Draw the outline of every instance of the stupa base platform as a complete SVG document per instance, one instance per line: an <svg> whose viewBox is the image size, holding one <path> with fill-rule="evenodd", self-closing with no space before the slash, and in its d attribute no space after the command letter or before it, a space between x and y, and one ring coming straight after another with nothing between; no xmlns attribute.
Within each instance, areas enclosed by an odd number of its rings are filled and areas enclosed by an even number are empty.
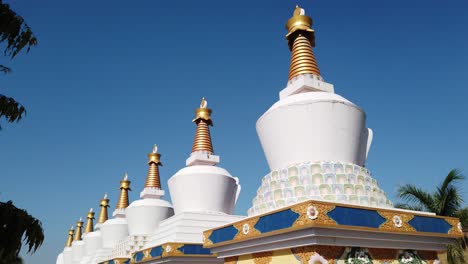
<svg viewBox="0 0 468 264"><path fill-rule="evenodd" d="M310 200L263 214L246 218L240 221L213 229L204 232L204 247L208 248L226 263L344 263L348 264L365 263L437 263L437 252L445 249L447 244L454 242L456 238L461 237L463 233L459 227L459 220L456 218L436 216L432 214L396 209L384 209Z"/></svg>

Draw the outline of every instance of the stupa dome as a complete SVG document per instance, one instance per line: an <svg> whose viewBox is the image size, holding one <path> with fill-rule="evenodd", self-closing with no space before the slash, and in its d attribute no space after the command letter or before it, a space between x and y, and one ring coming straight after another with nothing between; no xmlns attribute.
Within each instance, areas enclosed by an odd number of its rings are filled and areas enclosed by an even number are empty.
<svg viewBox="0 0 468 264"><path fill-rule="evenodd" d="M128 230L127 221L125 217L125 210L128 206L129 203L128 198L128 192L130 189L130 182L126 173L123 180L120 181L120 193L116 208L113 214L114 218L106 221L100 226L100 228L102 235L103 248L110 248L114 247L117 242L122 239L128 236Z"/></svg>
<svg viewBox="0 0 468 264"><path fill-rule="evenodd" d="M214 154L209 127L213 125L211 117L212 110L207 107L207 101L203 98L199 108L195 110L196 116L193 122L197 123L197 128L192 149L192 153L186 162L186 167L180 170L168 180L168 184L172 200L176 214L183 212L205 212L227 214L232 214L241 187L237 178L232 176L229 172L222 168L216 166L219 162L219 156Z"/></svg>
<svg viewBox="0 0 468 264"><path fill-rule="evenodd" d="M160 221L168 218L174 214L173 209L170 203L159 198L164 195L164 191L161 188L159 170L158 166L162 165L160 161L160 155L157 151L156 144L152 152L148 154L149 160L149 169L144 190L140 195L142 199L132 202L126 209L126 215L128 223L128 227L130 236L143 235L148 235L153 233L157 227Z"/></svg>

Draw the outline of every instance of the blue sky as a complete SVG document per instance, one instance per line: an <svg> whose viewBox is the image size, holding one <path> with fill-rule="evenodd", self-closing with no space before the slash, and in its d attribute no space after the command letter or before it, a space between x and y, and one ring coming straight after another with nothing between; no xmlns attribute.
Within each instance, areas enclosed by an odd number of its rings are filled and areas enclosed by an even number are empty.
<svg viewBox="0 0 468 264"><path fill-rule="evenodd" d="M284 23L291 16L295 1L61 1L39 1L6 1L28 21L39 40L39 45L11 62L2 61L13 68L13 73L0 77L0 92L15 98L27 107L28 115L18 124L8 124L1 120L0 143L0 201L10 200L41 220L46 234L46 242L34 256L25 256L27 263L54 263L56 255L63 249L68 228L91 207L96 207L104 192L108 192L114 208L118 192L118 182L127 170L132 183L131 201L137 199L146 178L146 155L156 142L162 154L161 176L165 189L167 179L183 166L190 152L195 127L191 120L202 96L206 97L213 112L214 125L212 132L215 152L221 156L222 166L241 179L242 192L235 212L245 214L263 176L269 171L255 131L255 122L278 98L278 92L286 85L290 55L285 39ZM335 91L363 108L367 113L367 123L374 131L374 139L367 166L394 202L397 185L413 183L431 190L453 167L467 172L468 126L468 66L467 1L381 1L361 0L323 1L297 1L313 19L317 45L315 52L323 77L335 86Z"/></svg>

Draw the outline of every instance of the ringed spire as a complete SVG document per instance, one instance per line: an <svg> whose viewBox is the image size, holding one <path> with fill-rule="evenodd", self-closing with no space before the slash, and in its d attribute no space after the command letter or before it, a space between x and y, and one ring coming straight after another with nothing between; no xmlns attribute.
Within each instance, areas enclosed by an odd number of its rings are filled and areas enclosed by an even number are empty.
<svg viewBox="0 0 468 264"><path fill-rule="evenodd" d="M116 209L123 209L127 207L128 207L129 204L128 191L131 190L130 187L130 183L131 183L128 179L128 173L125 173L124 176L123 180L120 181L120 193Z"/></svg>
<svg viewBox="0 0 468 264"><path fill-rule="evenodd" d="M192 148L192 153L199 151L208 153L209 154L214 154L213 149L209 127L214 125L211 118L212 109L207 108L207 101L203 97L200 104L200 107L195 110L196 115L192 122L196 123L197 127Z"/></svg>
<svg viewBox="0 0 468 264"><path fill-rule="evenodd" d="M74 228L75 227L71 226L68 232L68 238L66 243L66 247L71 247L72 245L74 233Z"/></svg>
<svg viewBox="0 0 468 264"><path fill-rule="evenodd" d="M81 216L78 222L77 220L75 236L74 237L74 241L78 241L82 240L82 232L83 222Z"/></svg>
<svg viewBox="0 0 468 264"><path fill-rule="evenodd" d="M105 193L104 197L100 201L100 212L98 218L98 224L101 224L108 220L108 213L109 201L107 193Z"/></svg>
<svg viewBox="0 0 468 264"><path fill-rule="evenodd" d="M86 234L94 231L94 227L93 220L96 218L94 217L95 213L93 212L93 208L90 208L90 209L87 215L87 223L85 228L85 232Z"/></svg>
<svg viewBox="0 0 468 264"><path fill-rule="evenodd" d="M149 165L148 172L145 184L145 188L154 188L161 189L160 175L159 172L159 166L162 166L162 163L160 161L161 154L157 153L158 148L156 144L154 144L153 150L152 152L148 154L148 160L149 158L148 165Z"/></svg>
<svg viewBox="0 0 468 264"><path fill-rule="evenodd" d="M313 52L312 49L315 45L315 32L311 27L313 23L312 19L309 16L305 15L305 10L296 5L293 15L286 23L286 28L288 32L286 36L289 48L292 54L290 63L288 81L302 74L311 74L321 79L320 71Z"/></svg>

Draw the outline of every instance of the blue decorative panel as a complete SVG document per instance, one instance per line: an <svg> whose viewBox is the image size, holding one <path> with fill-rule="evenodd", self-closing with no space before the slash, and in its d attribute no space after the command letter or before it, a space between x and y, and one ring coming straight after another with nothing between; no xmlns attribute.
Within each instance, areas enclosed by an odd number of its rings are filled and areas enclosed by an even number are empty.
<svg viewBox="0 0 468 264"><path fill-rule="evenodd" d="M427 232L440 233L447 234L451 227L452 226L443 219L439 218L428 217L422 216L413 216L415 217L408 222L408 223L419 232Z"/></svg>
<svg viewBox="0 0 468 264"><path fill-rule="evenodd" d="M152 248L150 252L151 257L155 258L156 257L160 257L162 255L163 251L163 250L162 246L158 246L153 248Z"/></svg>
<svg viewBox="0 0 468 264"><path fill-rule="evenodd" d="M282 211L260 217L258 221L255 225L255 229L259 230L261 233L265 233L277 230L291 227L295 221L299 218L300 215L290 209Z"/></svg>
<svg viewBox="0 0 468 264"><path fill-rule="evenodd" d="M111 260L106 263L108 264L115 264L114 260Z"/></svg>
<svg viewBox="0 0 468 264"><path fill-rule="evenodd" d="M179 246L178 250L185 254L204 255L211 255L211 251L208 249L202 247L204 246L200 245L193 245L187 244L180 247Z"/></svg>
<svg viewBox="0 0 468 264"><path fill-rule="evenodd" d="M327 213L327 215L337 222L340 225L358 226L365 227L377 228L387 220L375 211L371 210L345 207L338 206L334 208L334 209Z"/></svg>
<svg viewBox="0 0 468 264"><path fill-rule="evenodd" d="M134 254L133 258L135 262L139 262L143 260L144 255L143 252L138 252Z"/></svg>
<svg viewBox="0 0 468 264"><path fill-rule="evenodd" d="M238 230L233 226L232 225L219 229L213 231L209 238L214 244L218 243L231 240L235 237L238 232Z"/></svg>

